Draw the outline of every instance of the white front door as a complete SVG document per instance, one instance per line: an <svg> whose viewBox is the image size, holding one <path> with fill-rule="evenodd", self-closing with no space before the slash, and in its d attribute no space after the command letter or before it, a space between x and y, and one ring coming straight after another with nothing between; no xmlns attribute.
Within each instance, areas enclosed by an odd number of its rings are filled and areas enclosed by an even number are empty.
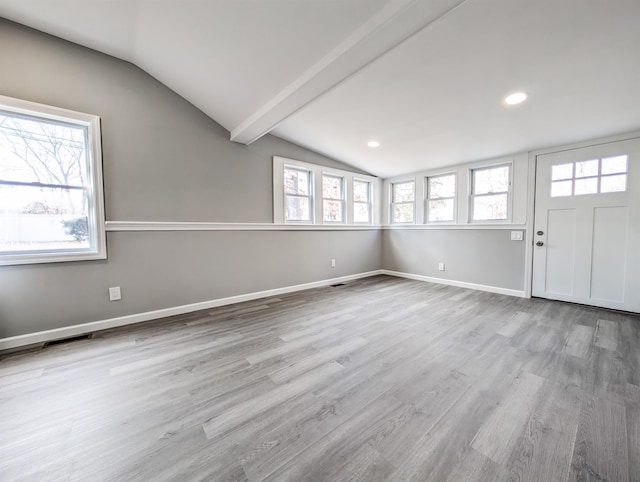
<svg viewBox="0 0 640 482"><path fill-rule="evenodd" d="M640 313L640 139L633 139L537 156L534 239L533 296L567 301Z"/></svg>

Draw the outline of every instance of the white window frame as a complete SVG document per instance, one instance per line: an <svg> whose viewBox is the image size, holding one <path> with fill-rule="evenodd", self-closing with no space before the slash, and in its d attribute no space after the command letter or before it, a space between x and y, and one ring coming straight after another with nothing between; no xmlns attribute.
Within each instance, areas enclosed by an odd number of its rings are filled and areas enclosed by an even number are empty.
<svg viewBox="0 0 640 482"><path fill-rule="evenodd" d="M284 215L286 218L286 203L287 197L306 198L309 200L309 220L286 220L287 223L301 224L313 224L315 212L314 205L314 190L315 180L313 171L297 166L292 166L287 164L283 168L282 175L284 184L284 170L288 169L308 173L308 195L288 194L284 191L284 185L283 186L283 205Z"/></svg>
<svg viewBox="0 0 640 482"><path fill-rule="evenodd" d="M100 120L98 116L69 110L4 96L0 96L0 110L11 114L27 116L51 122L70 124L86 129L87 175L87 183L86 190L88 198L88 226L90 234L90 247L72 250L60 249L13 251L0 251L0 265L11 265L58 262L81 261L103 259L107 258L106 247L102 167L102 156L100 126Z"/></svg>
<svg viewBox="0 0 640 482"><path fill-rule="evenodd" d="M424 186L425 199L424 204L424 219L425 224L457 224L457 209L458 187L458 177L457 172L453 171L424 176L425 185ZM455 189L453 197L439 198L432 198L431 195L429 180L440 177L445 177L448 176L454 176L454 183ZM429 200L448 200L453 199L453 218L450 220L429 220Z"/></svg>
<svg viewBox="0 0 640 482"><path fill-rule="evenodd" d="M327 198L324 197L324 191L323 188L320 192L322 206L322 218L323 224L345 224L347 216L346 207L346 185L344 176L338 175L331 172L327 172L323 171L322 176L322 183L324 183L324 177L332 178L340 180L341 194L341 199ZM340 220L337 221L325 220L324 215L324 201L339 201L341 204L341 212L342 216Z"/></svg>
<svg viewBox="0 0 640 482"><path fill-rule="evenodd" d="M332 226L338 229L345 227L356 225L353 221L353 179L369 182L370 186L370 222L356 224L361 227L371 226L379 224L379 206L380 180L376 177L328 167L282 157L273 156L273 216L274 224L299 225L319 225ZM284 167L310 171L313 179L312 200L313 212L311 221L286 221L285 214ZM323 175L343 178L343 222L324 221L323 214L322 191L322 181Z"/></svg>
<svg viewBox="0 0 640 482"><path fill-rule="evenodd" d="M468 196L469 202L468 207L469 219L469 223L474 224L511 224L513 206L512 208L513 188L513 162L501 162L501 163L478 166L469 169L469 187ZM488 170L507 166L509 168L508 181L508 190L504 191L480 194L474 194L474 172L479 171ZM474 199L478 197L484 197L498 194L507 194L507 216L503 219L492 219L474 220Z"/></svg>
<svg viewBox="0 0 640 482"><path fill-rule="evenodd" d="M372 193L373 195L372 183L371 181L360 177L354 177L351 181L351 186L352 194L354 191L353 184L356 182L363 183L367 184L367 202L355 201L355 197L353 195L352 208L355 213L355 204L366 204L368 211L368 221L364 222L362 221L356 223L354 215L353 222L354 224L358 224L367 225L372 223L373 210Z"/></svg>
<svg viewBox="0 0 640 482"><path fill-rule="evenodd" d="M396 181L390 183L390 188L389 197L390 201L389 206L390 210L389 213L389 217L391 224L399 225L403 225L416 224L416 207L417 189L417 185L416 181L413 177L412 179L407 179ZM414 197L412 202L405 202L407 201L397 202L395 200L395 190L394 188L396 185L407 184L412 183L414 187L413 189L414 193ZM395 221L394 216L394 207L399 204L413 204L413 220L405 222Z"/></svg>

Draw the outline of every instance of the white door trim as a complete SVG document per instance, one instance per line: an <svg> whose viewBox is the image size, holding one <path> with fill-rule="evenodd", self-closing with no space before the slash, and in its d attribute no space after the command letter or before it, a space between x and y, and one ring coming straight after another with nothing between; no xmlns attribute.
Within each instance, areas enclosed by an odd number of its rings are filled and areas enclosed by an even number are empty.
<svg viewBox="0 0 640 482"><path fill-rule="evenodd" d="M533 247L535 212L535 194L537 163L537 157L540 155L556 153L580 148L589 147L622 141L636 139L640 139L640 130L625 133L551 147L543 148L529 151L529 170L526 230L525 241L526 239L524 292L526 298L532 298L533 270Z"/></svg>

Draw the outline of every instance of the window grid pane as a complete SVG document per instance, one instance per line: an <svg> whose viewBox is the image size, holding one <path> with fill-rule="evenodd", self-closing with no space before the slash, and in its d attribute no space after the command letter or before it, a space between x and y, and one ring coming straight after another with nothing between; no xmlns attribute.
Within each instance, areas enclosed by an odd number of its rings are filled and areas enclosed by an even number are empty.
<svg viewBox="0 0 640 482"><path fill-rule="evenodd" d="M393 223L410 223L414 222L414 203L395 203L393 206Z"/></svg>
<svg viewBox="0 0 640 482"><path fill-rule="evenodd" d="M310 178L311 180L310 172L298 169L290 168L284 168L284 178L285 192L286 194L305 195L309 195L310 191Z"/></svg>
<svg viewBox="0 0 640 482"><path fill-rule="evenodd" d="M289 221L311 221L311 205L309 197L304 196L286 195L285 202L285 219Z"/></svg>
<svg viewBox="0 0 640 482"><path fill-rule="evenodd" d="M371 223L370 214L370 207L368 203L358 202L354 202L354 223Z"/></svg>
<svg viewBox="0 0 640 482"><path fill-rule="evenodd" d="M473 198L473 220L504 220L508 218L508 194L498 194L496 195L489 195L477 196Z"/></svg>
<svg viewBox="0 0 640 482"><path fill-rule="evenodd" d="M322 192L324 199L343 199L343 178L334 176L324 175L323 176Z"/></svg>
<svg viewBox="0 0 640 482"><path fill-rule="evenodd" d="M473 169L472 195L506 193L509 189L509 174L510 166L505 165L491 168Z"/></svg>
<svg viewBox="0 0 640 482"><path fill-rule="evenodd" d="M455 198L455 192L456 174L451 174L449 175L437 176L428 178L428 193L429 199L448 198Z"/></svg>
<svg viewBox="0 0 640 482"><path fill-rule="evenodd" d="M436 199L434 200L429 200L428 205L428 221L454 221L454 199Z"/></svg>
<svg viewBox="0 0 640 482"><path fill-rule="evenodd" d="M412 202L415 200L415 185L414 181L393 184L393 203Z"/></svg>

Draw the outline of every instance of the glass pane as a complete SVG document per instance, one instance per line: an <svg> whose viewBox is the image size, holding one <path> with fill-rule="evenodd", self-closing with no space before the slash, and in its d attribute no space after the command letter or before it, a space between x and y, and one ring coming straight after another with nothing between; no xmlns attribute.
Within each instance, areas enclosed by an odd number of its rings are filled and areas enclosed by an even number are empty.
<svg viewBox="0 0 640 482"><path fill-rule="evenodd" d="M552 182L551 187L551 197L555 197L570 196L572 195L572 186L573 180L569 180L567 181L558 181Z"/></svg>
<svg viewBox="0 0 640 482"><path fill-rule="evenodd" d="M573 163L568 163L566 164L552 165L552 170L551 179L555 181L556 180L573 179Z"/></svg>
<svg viewBox="0 0 640 482"><path fill-rule="evenodd" d="M473 200L473 220L498 220L507 219L508 209L508 194L500 194L498 195L494 195L475 197Z"/></svg>
<svg viewBox="0 0 640 482"><path fill-rule="evenodd" d="M438 200L430 200L428 203L428 221L454 221L454 199L440 199Z"/></svg>
<svg viewBox="0 0 640 482"><path fill-rule="evenodd" d="M393 184L393 202L413 202L415 194L415 185L413 181L403 183Z"/></svg>
<svg viewBox="0 0 640 482"><path fill-rule="evenodd" d="M369 182L359 181L353 181L353 189L354 201L359 202L369 202Z"/></svg>
<svg viewBox="0 0 640 482"><path fill-rule="evenodd" d="M86 191L73 189L56 189L32 187L0 185L0 251L24 251L58 249L82 249L92 247L88 229L88 205Z"/></svg>
<svg viewBox="0 0 640 482"><path fill-rule="evenodd" d="M627 174L619 174L621 175L605 176L601 177L601 187L600 192L603 193L622 192L626 191L627 187Z"/></svg>
<svg viewBox="0 0 640 482"><path fill-rule="evenodd" d="M593 176L598 176L598 166L599 162L598 158L593 160L581 161L575 162L575 177L578 178Z"/></svg>
<svg viewBox="0 0 640 482"><path fill-rule="evenodd" d="M493 168L477 170L473 170L473 194L480 194L504 192L508 192L509 182L509 166L502 166Z"/></svg>
<svg viewBox="0 0 640 482"><path fill-rule="evenodd" d="M456 177L454 173L450 175L431 177L428 180L429 184L428 191L430 199L453 197L455 196L455 189Z"/></svg>
<svg viewBox="0 0 640 482"><path fill-rule="evenodd" d="M285 219L292 221L311 221L310 212L310 205L309 198L305 197L286 196L286 200Z"/></svg>
<svg viewBox="0 0 640 482"><path fill-rule="evenodd" d="M301 170L284 168L284 178L285 192L286 194L309 195L310 172Z"/></svg>
<svg viewBox="0 0 640 482"><path fill-rule="evenodd" d="M370 223L369 208L369 203L354 203L354 222L359 223Z"/></svg>
<svg viewBox="0 0 640 482"><path fill-rule="evenodd" d="M401 204L394 204L393 209L393 223L409 223L414 221L414 203L403 203Z"/></svg>
<svg viewBox="0 0 640 482"><path fill-rule="evenodd" d="M575 179L575 195L580 195L593 194L597 193L598 189L598 178L588 178L584 179Z"/></svg>
<svg viewBox="0 0 640 482"><path fill-rule="evenodd" d="M602 175L620 173L627 173L627 165L628 155L623 155L607 158L602 158Z"/></svg>
<svg viewBox="0 0 640 482"><path fill-rule="evenodd" d="M85 148L86 128L66 125L59 125L31 118L19 118L0 113L0 179L11 181L85 187L87 180L87 158Z"/></svg>
<svg viewBox="0 0 640 482"><path fill-rule="evenodd" d="M322 190L323 194L323 198L330 199L342 199L342 182L343 184L342 178L338 177L330 176L323 176Z"/></svg>
<svg viewBox="0 0 640 482"><path fill-rule="evenodd" d="M323 220L330 222L342 222L342 201L332 200L323 200Z"/></svg>

